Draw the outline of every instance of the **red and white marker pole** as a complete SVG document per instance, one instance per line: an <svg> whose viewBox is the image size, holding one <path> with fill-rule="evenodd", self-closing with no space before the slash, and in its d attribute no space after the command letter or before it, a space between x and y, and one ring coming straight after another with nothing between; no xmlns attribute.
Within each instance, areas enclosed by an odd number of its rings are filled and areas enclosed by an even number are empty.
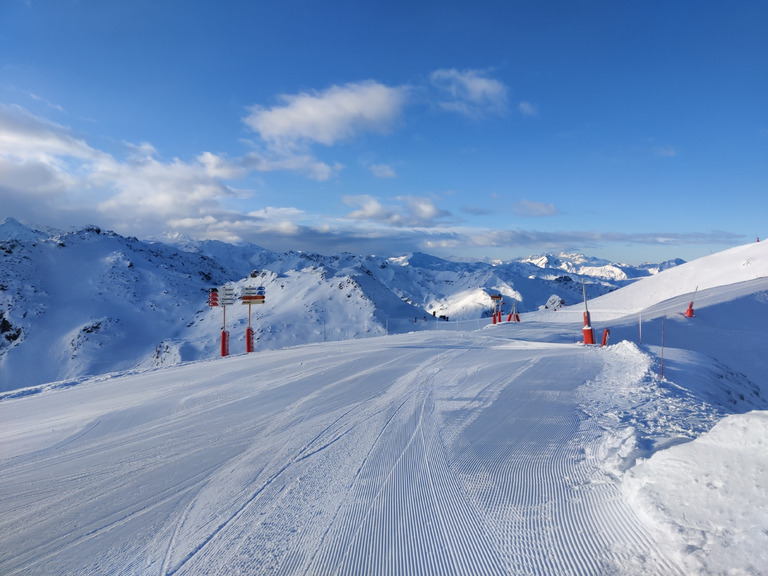
<svg viewBox="0 0 768 576"><path fill-rule="evenodd" d="M693 306L694 300L698 289L698 285L694 293L694 296L690 302L684 314L685 317L690 318L694 317L694 311Z"/></svg>
<svg viewBox="0 0 768 576"><path fill-rule="evenodd" d="M585 311L583 315L584 320L583 335L583 340L584 344L595 344L594 332L591 326L591 319L589 311L588 311L586 295L584 283L582 277L583 295L584 297Z"/></svg>

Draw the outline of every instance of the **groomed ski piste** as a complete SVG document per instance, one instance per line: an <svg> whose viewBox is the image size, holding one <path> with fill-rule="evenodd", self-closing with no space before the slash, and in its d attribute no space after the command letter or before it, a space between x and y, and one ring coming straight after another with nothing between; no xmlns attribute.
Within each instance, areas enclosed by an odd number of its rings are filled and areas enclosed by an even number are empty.
<svg viewBox="0 0 768 576"><path fill-rule="evenodd" d="M768 243L741 246L671 269L589 302L594 331L612 330L607 347L577 344L583 307L523 315L522 322L487 325L476 331L442 330L309 345L157 369L53 383L0 394L0 574L130 574L153 575L308 574L768 574L768 410L765 353L768 348ZM682 315L697 285L694 319Z"/></svg>

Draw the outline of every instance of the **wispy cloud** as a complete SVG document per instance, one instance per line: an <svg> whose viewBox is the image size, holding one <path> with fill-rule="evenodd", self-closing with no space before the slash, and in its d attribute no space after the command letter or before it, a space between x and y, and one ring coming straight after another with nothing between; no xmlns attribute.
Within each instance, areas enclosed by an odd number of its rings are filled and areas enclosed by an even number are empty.
<svg viewBox="0 0 768 576"><path fill-rule="evenodd" d="M384 164L373 164L369 166L369 168L372 174L377 178L396 178L397 176L396 172L390 165Z"/></svg>
<svg viewBox="0 0 768 576"><path fill-rule="evenodd" d="M364 220L381 222L396 227L434 227L441 221L451 216L450 212L437 207L432 199L423 197L407 196L398 197L385 206L379 199L369 195L343 196L342 201L349 206L358 208L345 216L351 220Z"/></svg>
<svg viewBox="0 0 768 576"><path fill-rule="evenodd" d="M45 98L33 93L28 93L29 97L33 100L44 104L47 106L60 112L64 112L64 108L60 105L54 103Z"/></svg>
<svg viewBox="0 0 768 576"><path fill-rule="evenodd" d="M514 204L514 212L519 215L529 217L542 217L556 215L558 211L553 203L547 203L532 201L526 199L522 199Z"/></svg>
<svg viewBox="0 0 768 576"><path fill-rule="evenodd" d="M25 109L16 105L0 105L0 153L6 156L29 159L33 158L49 160L55 157L66 158L89 159L94 158L100 154L88 146L84 140L74 137L66 127L31 114Z"/></svg>
<svg viewBox="0 0 768 576"><path fill-rule="evenodd" d="M518 109L521 114L528 116L534 116L538 114L538 110L536 106L526 101L521 101L518 105Z"/></svg>
<svg viewBox="0 0 768 576"><path fill-rule="evenodd" d="M282 95L277 98L278 104L271 107L255 105L248 108L248 115L241 120L259 137L253 152L233 162L210 158L218 166L231 165L229 169L244 168L261 171L295 171L319 181L327 180L337 174L342 167L339 163L328 164L316 158L312 150L313 146L320 145L328 147L352 140L364 134L389 132L396 124L408 99L409 88L387 86L378 82L367 81L333 86L325 90ZM394 170L384 165L370 167L377 177L394 177Z"/></svg>
<svg viewBox="0 0 768 576"><path fill-rule="evenodd" d="M470 117L475 117L485 114L493 114L502 115L506 113L508 105L507 92L506 86L500 81L490 77L486 71L478 70L441 69L432 73L430 77L431 83L440 91L440 99L439 106L448 111L457 112Z"/></svg>
<svg viewBox="0 0 768 576"><path fill-rule="evenodd" d="M329 146L343 140L347 140L366 132L387 132L400 115L407 98L408 90L403 87L390 87L377 82L370 81L334 86L319 92L305 92L293 95L283 95L279 97L280 104L271 108L255 105L249 108L249 114L243 120L273 151L291 152L316 143Z"/></svg>

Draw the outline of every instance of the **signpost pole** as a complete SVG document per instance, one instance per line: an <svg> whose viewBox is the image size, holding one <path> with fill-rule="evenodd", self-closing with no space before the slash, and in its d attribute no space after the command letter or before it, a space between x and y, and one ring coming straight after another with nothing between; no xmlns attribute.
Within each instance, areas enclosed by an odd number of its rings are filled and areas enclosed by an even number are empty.
<svg viewBox="0 0 768 576"><path fill-rule="evenodd" d="M222 295L220 299L220 304L223 310L223 319L221 337L221 356L224 357L229 355L229 333L226 329L226 307L235 303L234 287L230 286L223 286L221 290L222 291Z"/></svg>

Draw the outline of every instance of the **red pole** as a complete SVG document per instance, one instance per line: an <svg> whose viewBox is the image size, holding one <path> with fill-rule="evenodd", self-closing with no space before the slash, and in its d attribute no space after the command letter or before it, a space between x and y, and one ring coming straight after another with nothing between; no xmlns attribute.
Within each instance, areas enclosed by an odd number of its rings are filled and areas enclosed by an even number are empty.
<svg viewBox="0 0 768 576"><path fill-rule="evenodd" d="M246 353L250 353L254 351L254 332L249 326L246 330Z"/></svg>
<svg viewBox="0 0 768 576"><path fill-rule="evenodd" d="M222 329L221 336L221 356L224 357L229 355L229 332Z"/></svg>
<svg viewBox="0 0 768 576"><path fill-rule="evenodd" d="M229 355L229 333L226 329L226 305L222 306L223 315L223 319L221 337L221 356L224 357Z"/></svg>
<svg viewBox="0 0 768 576"><path fill-rule="evenodd" d="M694 315L694 311L693 306L696 295L698 290L698 286L697 286L692 299L690 302L688 307L684 314L684 316L688 318L692 318Z"/></svg>
<svg viewBox="0 0 768 576"><path fill-rule="evenodd" d="M584 344L595 344L594 332L591 326L591 320L589 312L585 311L583 316L584 318L583 337L584 335Z"/></svg>

